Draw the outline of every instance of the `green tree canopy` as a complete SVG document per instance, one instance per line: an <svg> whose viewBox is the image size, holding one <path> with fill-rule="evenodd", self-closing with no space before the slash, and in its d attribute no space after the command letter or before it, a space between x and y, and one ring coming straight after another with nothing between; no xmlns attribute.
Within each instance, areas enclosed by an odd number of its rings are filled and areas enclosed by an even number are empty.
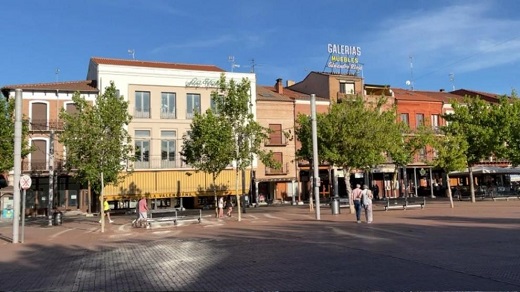
<svg viewBox="0 0 520 292"><path fill-rule="evenodd" d="M216 184L216 178L225 168L229 166L234 157L234 143L232 127L222 116L214 114L210 108L203 114L196 113L191 125L189 134L184 135L182 149L181 153L184 161L196 169L212 175L214 196L217 203ZM215 208L218 215L218 207L215 203Z"/></svg>
<svg viewBox="0 0 520 292"><path fill-rule="evenodd" d="M319 160L343 168L346 177L345 182L348 193L351 193L350 178L351 169L367 169L386 161L386 152L390 145L396 138L389 135L392 126L395 122L395 108L383 110L387 98L381 97L374 104L368 103L360 96L355 96L334 104L330 108L329 113L317 114L317 132ZM310 118L300 114L297 120L295 132L302 145L297 152L297 156L302 159L309 159L312 155L312 134L310 128Z"/></svg>
<svg viewBox="0 0 520 292"><path fill-rule="evenodd" d="M455 101L452 104L454 112L443 115L443 117L447 122L447 126L443 127L443 131L448 135L455 137L460 137L465 140L468 146L465 150L466 164L469 170L470 182L470 190L472 202L475 202L475 198L472 167L479 162L492 156L503 156L507 153L505 141L508 131L503 129L508 129L508 116L500 111L505 109L500 105L491 104L477 97L472 98L465 96L463 103Z"/></svg>
<svg viewBox="0 0 520 292"><path fill-rule="evenodd" d="M273 161L272 153L261 149L262 144L268 137L269 129L262 127L256 120L252 111L251 84L249 80L244 78L238 83L232 79L228 81L223 73L219 80L217 89L211 93L211 97L215 104L217 114L228 123L231 127L233 135L232 139L233 143L233 156L230 162L236 162L236 187L237 201L239 201L238 180L240 170L244 171L248 166L252 165L252 161L256 155L262 162L268 166L275 165ZM238 204L238 220L241 220L240 204Z"/></svg>
<svg viewBox="0 0 520 292"><path fill-rule="evenodd" d="M85 183L90 182L94 188L99 193L101 185L100 174L103 173L103 184L113 183L117 184L129 161L133 161L131 138L126 129L132 118L128 113L128 105L123 96L118 95L115 85L111 81L110 86L106 87L104 93L97 96L95 104L89 103L79 92L75 93L72 99L77 109L73 114L62 109L59 116L64 122L64 131L58 136L59 140L66 148L66 168L73 173L80 182Z"/></svg>
<svg viewBox="0 0 520 292"><path fill-rule="evenodd" d="M15 100L13 99L8 101L0 96L0 174L11 170L14 166L14 140L15 118ZM25 118L22 118L22 150L21 154L22 158L26 157L32 150L28 142L29 121Z"/></svg>

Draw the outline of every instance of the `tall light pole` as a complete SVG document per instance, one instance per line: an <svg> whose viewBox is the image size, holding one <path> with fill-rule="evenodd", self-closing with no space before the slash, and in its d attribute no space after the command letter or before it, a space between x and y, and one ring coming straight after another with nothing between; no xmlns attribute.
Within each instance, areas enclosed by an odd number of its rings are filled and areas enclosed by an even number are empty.
<svg viewBox="0 0 520 292"><path fill-rule="evenodd" d="M13 205L14 209L13 226L13 234L12 243L19 243L19 230L20 208L20 189L21 167L21 159L22 137L22 89L15 89L15 113L14 146L14 184Z"/></svg>
<svg viewBox="0 0 520 292"><path fill-rule="evenodd" d="M311 117L312 133L313 155L313 186L315 201L315 205L316 219L320 221L320 209L319 190L320 182L319 171L318 158L317 135L317 130L316 99L315 94L311 94Z"/></svg>

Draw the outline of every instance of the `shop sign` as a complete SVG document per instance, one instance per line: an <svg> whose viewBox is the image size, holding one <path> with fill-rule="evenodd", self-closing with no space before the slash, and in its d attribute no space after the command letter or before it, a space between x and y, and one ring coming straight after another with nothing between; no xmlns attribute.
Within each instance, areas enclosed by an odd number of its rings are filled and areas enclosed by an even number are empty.
<svg viewBox="0 0 520 292"><path fill-rule="evenodd" d="M197 88L217 88L219 80L218 79L214 79L204 78L205 79L199 78L194 78L186 82L185 85L186 87Z"/></svg>
<svg viewBox="0 0 520 292"><path fill-rule="evenodd" d="M327 65L330 68L342 69L357 70L362 70L362 64L359 63L359 58L361 55L361 48L356 46L345 45L339 44L330 44L330 42L327 46L327 51L329 55L329 59Z"/></svg>

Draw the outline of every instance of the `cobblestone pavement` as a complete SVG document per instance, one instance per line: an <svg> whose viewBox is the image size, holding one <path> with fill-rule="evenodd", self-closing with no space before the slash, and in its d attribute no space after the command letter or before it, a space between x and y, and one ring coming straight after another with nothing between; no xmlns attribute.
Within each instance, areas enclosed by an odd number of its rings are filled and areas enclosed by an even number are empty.
<svg viewBox="0 0 520 292"><path fill-rule="evenodd" d="M453 210L446 201L436 200L427 204L425 209L375 211L373 224L354 223L354 216L345 209L338 215L332 215L329 208L321 207L321 220L317 221L307 206L274 206L248 209L239 223L236 216L219 220L212 217L212 211L205 211L202 224L188 222L180 225L149 229L135 229L130 226L131 216L114 217L115 224L108 224L105 232L101 233L97 218L79 217L66 217L62 226L48 227L45 220L28 221L25 230L25 243L14 244L10 241L12 226L5 222L0 223L0 284L0 290L111 291L226 290L438 290L520 290L520 200L502 201L457 202Z"/></svg>

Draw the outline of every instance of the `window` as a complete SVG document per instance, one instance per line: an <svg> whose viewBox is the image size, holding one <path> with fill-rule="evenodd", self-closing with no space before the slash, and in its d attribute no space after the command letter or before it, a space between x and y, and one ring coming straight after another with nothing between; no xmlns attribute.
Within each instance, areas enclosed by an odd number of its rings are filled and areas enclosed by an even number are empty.
<svg viewBox="0 0 520 292"><path fill-rule="evenodd" d="M65 111L70 114L73 115L77 114L78 112L77 108L75 103L67 103L65 106Z"/></svg>
<svg viewBox="0 0 520 292"><path fill-rule="evenodd" d="M150 130L135 130L135 155L136 163L135 168L149 168L150 144Z"/></svg>
<svg viewBox="0 0 520 292"><path fill-rule="evenodd" d="M211 97L210 104L210 109L211 109L213 113L217 114L219 113L219 109L218 111L216 101L214 97ZM223 98L223 96L219 96L219 98Z"/></svg>
<svg viewBox="0 0 520 292"><path fill-rule="evenodd" d="M161 132L161 168L171 168L175 167L176 137L176 131L166 130Z"/></svg>
<svg viewBox="0 0 520 292"><path fill-rule="evenodd" d="M420 160L424 162L426 159L426 155L427 151L426 148L422 148L420 149L419 150L419 156Z"/></svg>
<svg viewBox="0 0 520 292"><path fill-rule="evenodd" d="M280 124L269 124L270 133L269 134L269 140L268 145L283 145L282 125Z"/></svg>
<svg viewBox="0 0 520 292"><path fill-rule="evenodd" d="M355 90L354 92L355 86L354 88L354 83L344 82L345 81L340 81L340 89L339 87L340 93L347 94L354 94Z"/></svg>
<svg viewBox="0 0 520 292"><path fill-rule="evenodd" d="M146 92L136 91L135 94L135 110L134 117L137 118L150 118L150 92Z"/></svg>
<svg viewBox="0 0 520 292"><path fill-rule="evenodd" d="M36 131L44 131L48 129L48 110L47 103L41 102L35 102L31 104L31 130Z"/></svg>
<svg viewBox="0 0 520 292"><path fill-rule="evenodd" d="M281 152L274 152L273 155L273 160L279 164L279 168L266 168L266 174L286 174L286 169L284 168L283 161L283 153Z"/></svg>
<svg viewBox="0 0 520 292"><path fill-rule="evenodd" d="M432 114L431 117L431 122L432 128L436 133L439 129L439 115L437 114Z"/></svg>
<svg viewBox="0 0 520 292"><path fill-rule="evenodd" d="M200 94L196 94L188 93L187 96L187 111L186 118L189 119L193 118L194 114L196 113L200 113L201 111L200 98Z"/></svg>
<svg viewBox="0 0 520 292"><path fill-rule="evenodd" d="M163 92L162 94L161 92L161 114L160 114L162 119L175 119L176 117L176 94L174 93Z"/></svg>
<svg viewBox="0 0 520 292"><path fill-rule="evenodd" d="M409 117L408 113L401 113L400 116L400 121L407 125L408 127L409 125Z"/></svg>
<svg viewBox="0 0 520 292"><path fill-rule="evenodd" d="M420 127L420 126L424 125L424 114L416 114L416 128Z"/></svg>
<svg viewBox="0 0 520 292"><path fill-rule="evenodd" d="M31 154L31 170L47 170L47 141L45 140L37 140L33 139L31 143L33 145L31 145L34 150Z"/></svg>

